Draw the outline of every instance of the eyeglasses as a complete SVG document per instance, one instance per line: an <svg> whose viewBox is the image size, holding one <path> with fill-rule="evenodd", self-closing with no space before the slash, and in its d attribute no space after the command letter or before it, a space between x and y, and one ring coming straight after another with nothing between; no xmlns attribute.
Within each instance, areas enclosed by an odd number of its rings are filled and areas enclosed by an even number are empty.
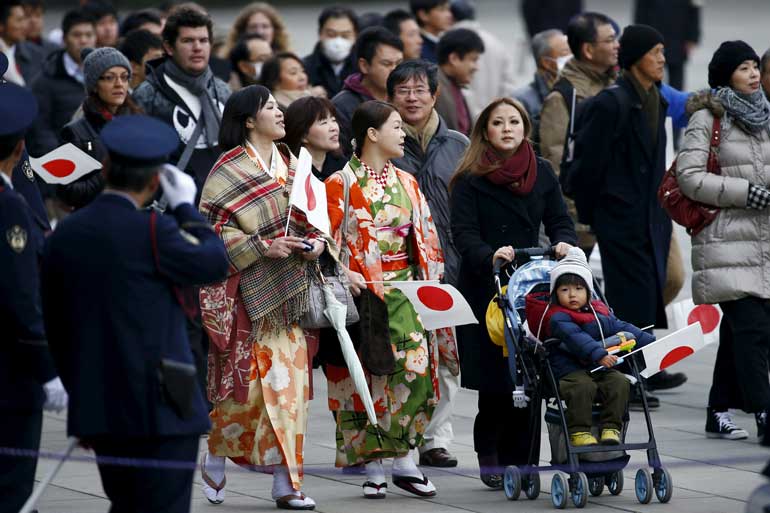
<svg viewBox="0 0 770 513"><path fill-rule="evenodd" d="M399 87L394 90L394 95L398 97L402 97L407 98L412 94L416 97L424 97L431 94L429 89L423 87L413 88Z"/></svg>
<svg viewBox="0 0 770 513"><path fill-rule="evenodd" d="M101 81L112 83L119 81L126 84L129 80L129 73L124 73L119 75L111 74L104 75L98 78Z"/></svg>

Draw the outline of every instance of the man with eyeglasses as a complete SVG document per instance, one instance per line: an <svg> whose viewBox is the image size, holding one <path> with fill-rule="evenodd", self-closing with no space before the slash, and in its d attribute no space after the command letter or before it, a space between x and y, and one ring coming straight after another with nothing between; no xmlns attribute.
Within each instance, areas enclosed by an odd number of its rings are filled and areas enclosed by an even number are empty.
<svg viewBox="0 0 770 513"><path fill-rule="evenodd" d="M437 66L425 60L410 60L400 64L388 75L387 88L389 100L396 107L404 122L403 129L406 134L404 152L404 157L393 161L397 167L413 174L428 202L444 255L445 268L444 281L457 286L460 258L451 237L448 187L450 179L469 142L464 135L448 128L447 124L435 110L438 86ZM420 465L441 467L453 467L457 465L457 460L447 449L453 438L451 419L453 402L460 385L459 368L449 368L441 358L438 371L440 394L440 401L425 432L425 443L420 449Z"/></svg>

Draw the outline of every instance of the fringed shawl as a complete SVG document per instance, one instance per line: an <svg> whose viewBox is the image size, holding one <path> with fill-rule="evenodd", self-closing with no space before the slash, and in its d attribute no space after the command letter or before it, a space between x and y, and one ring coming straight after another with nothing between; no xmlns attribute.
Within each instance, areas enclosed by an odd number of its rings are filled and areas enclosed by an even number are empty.
<svg viewBox="0 0 770 513"><path fill-rule="evenodd" d="M286 329L303 315L308 307L308 290L312 269L298 254L282 259L273 259L265 256L273 239L283 236L287 222L289 199L297 162L286 146L281 144L277 147L288 166L288 178L284 188L256 165L241 146L222 154L210 173L202 191L200 210L224 242L230 262L230 275L227 281L200 289L202 323L213 344L212 351L220 361L218 375L219 379L209 380L209 398L215 402L224 399L234 391L236 401L245 401L248 390L250 343L264 326L274 329ZM289 235L313 238L321 237L320 232L308 224L304 212L292 208Z"/></svg>

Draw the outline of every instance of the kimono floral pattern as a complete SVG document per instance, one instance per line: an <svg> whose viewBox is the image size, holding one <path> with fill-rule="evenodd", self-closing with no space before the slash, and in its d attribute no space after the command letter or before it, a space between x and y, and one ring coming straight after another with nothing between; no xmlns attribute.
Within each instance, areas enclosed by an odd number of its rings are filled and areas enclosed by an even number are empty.
<svg viewBox="0 0 770 513"><path fill-rule="evenodd" d="M300 490L303 473L303 454L309 396L309 366L307 345L304 332L298 325L279 326L266 322L252 322L244 305L243 272L235 272L224 282L202 288L200 297L203 324L211 341L209 356L208 395L214 406L210 414L212 426L208 441L209 452L215 456L227 457L236 463L257 470L268 470L275 465L287 466L293 488ZM283 160L277 159L274 181L284 188L289 170ZM264 173L263 169L258 165L238 168L243 173ZM260 265L260 256L255 256L253 265ZM211 175L219 171L216 166ZM233 228L241 230L240 225Z"/></svg>
<svg viewBox="0 0 770 513"><path fill-rule="evenodd" d="M339 248L342 230L346 229L351 269L361 273L369 283L370 289L384 299L388 308L391 345L396 359L396 370L389 376L368 375L368 379L378 421L378 427L369 425L361 400L346 368L327 365L329 407L337 415L337 466L346 466L375 459L406 455L409 450L422 444L425 430L438 401L438 385L436 373L440 353L456 363L456 351L451 330L445 330L440 334L426 332L408 299L398 289L387 287L387 282L438 278L444 269L435 229L426 204L415 180L408 174L388 165L380 182L369 176L371 172L354 157L342 172L352 174L348 213L343 213L344 199L341 176L333 175L326 182L329 213L334 237ZM439 351L439 338L447 350ZM402 261L401 265L388 264Z"/></svg>

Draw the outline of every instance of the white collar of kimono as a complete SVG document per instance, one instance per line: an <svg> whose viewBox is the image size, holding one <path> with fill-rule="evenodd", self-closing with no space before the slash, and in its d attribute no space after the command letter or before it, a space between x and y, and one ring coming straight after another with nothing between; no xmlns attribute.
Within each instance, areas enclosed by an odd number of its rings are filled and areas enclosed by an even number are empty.
<svg viewBox="0 0 770 513"><path fill-rule="evenodd" d="M276 174L277 162L280 157L278 154L278 150L276 145L272 142L272 147L271 162L269 168L266 164L254 146L247 139L246 144L251 150L254 154L257 161L260 167L274 179L276 178Z"/></svg>

